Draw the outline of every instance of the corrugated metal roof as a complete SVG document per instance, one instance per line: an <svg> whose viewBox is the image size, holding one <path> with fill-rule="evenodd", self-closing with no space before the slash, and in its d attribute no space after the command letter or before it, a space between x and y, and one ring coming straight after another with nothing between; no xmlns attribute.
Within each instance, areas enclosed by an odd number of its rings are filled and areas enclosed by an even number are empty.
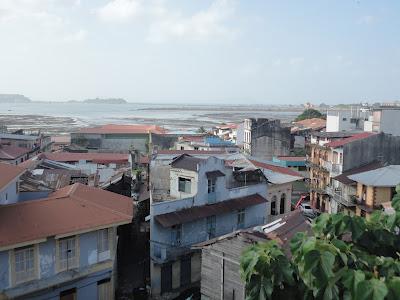
<svg viewBox="0 0 400 300"><path fill-rule="evenodd" d="M400 165L390 165L385 167L384 167L373 170L352 175L348 176L348 178L354 181L361 183L366 186L383 187L393 187L400 184Z"/></svg>
<svg viewBox="0 0 400 300"><path fill-rule="evenodd" d="M107 125L100 126L91 128L83 128L77 132L79 133L100 134L146 134L150 133L157 134L163 134L167 133L167 130L159 126L153 125L134 124L126 125L107 124Z"/></svg>
<svg viewBox="0 0 400 300"><path fill-rule="evenodd" d="M86 230L94 230L100 226L106 226L115 224L130 223L133 215L133 204L130 198L118 194L87 186L80 184L74 184L50 194L48 198L38 200L34 200L8 205L0 206L0 247L14 245L20 243L32 241L57 235L72 234Z"/></svg>
<svg viewBox="0 0 400 300"><path fill-rule="evenodd" d="M356 134L350 137L339 140L333 141L329 143L328 142L325 146L334 148L343 146L354 141L361 140L376 134L377 133L368 132L364 132L362 133Z"/></svg>
<svg viewBox="0 0 400 300"><path fill-rule="evenodd" d="M197 165L204 160L202 159L188 155L184 154L176 158L172 161L171 166L174 168L183 169L193 171L197 171Z"/></svg>
<svg viewBox="0 0 400 300"><path fill-rule="evenodd" d="M258 194L253 194L248 196L227 200L211 204L200 206L195 206L190 208L168 213L155 216L156 221L157 221L164 227L170 227L179 224L181 224L205 218L214 215L218 215L229 212L245 208L251 206L267 202L267 200L263 197Z"/></svg>
<svg viewBox="0 0 400 300"><path fill-rule="evenodd" d="M351 185L356 183L355 181L348 178L348 176L368 171L377 169L382 167L385 165L381 162L372 162L372 163L356 168L347 171L333 178L332 179L336 180L342 183L347 185Z"/></svg>

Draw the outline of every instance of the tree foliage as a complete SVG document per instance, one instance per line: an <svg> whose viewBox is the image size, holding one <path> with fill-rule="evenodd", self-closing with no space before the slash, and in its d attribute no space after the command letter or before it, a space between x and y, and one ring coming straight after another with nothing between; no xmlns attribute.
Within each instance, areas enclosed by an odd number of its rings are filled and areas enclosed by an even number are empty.
<svg viewBox="0 0 400 300"><path fill-rule="evenodd" d="M320 112L320 111L313 109L305 109L300 115L296 117L295 121L299 121L307 119L318 118L325 118L325 115Z"/></svg>
<svg viewBox="0 0 400 300"><path fill-rule="evenodd" d="M267 299L321 299L390 300L400 299L400 237L399 233L400 223L400 187L396 188L397 193L391 202L396 213L388 215L380 211L375 211L369 219L341 214L330 215L322 214L312 225L312 235L301 232L296 234L290 242L292 258L288 259L275 241L270 241L253 245L243 253L241 261L241 274L246 286L246 300Z"/></svg>

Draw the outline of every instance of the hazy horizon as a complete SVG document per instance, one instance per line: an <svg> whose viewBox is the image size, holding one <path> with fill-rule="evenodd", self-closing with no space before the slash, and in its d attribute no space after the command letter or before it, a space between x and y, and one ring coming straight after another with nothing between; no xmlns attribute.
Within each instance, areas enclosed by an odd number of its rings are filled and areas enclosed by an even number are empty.
<svg viewBox="0 0 400 300"><path fill-rule="evenodd" d="M0 49L0 93L22 94L35 101L55 102L93 98L122 98L132 103L176 104L271 105L314 103L336 104L369 103L400 100L400 1L357 0L326 2L317 1L213 0L195 1L173 0L1 0L0 5L0 37L2 45Z"/></svg>

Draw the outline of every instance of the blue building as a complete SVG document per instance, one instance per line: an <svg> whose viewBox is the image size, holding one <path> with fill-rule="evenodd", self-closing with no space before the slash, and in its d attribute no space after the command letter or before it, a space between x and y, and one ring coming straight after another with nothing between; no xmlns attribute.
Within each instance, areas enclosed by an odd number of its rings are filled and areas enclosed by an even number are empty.
<svg viewBox="0 0 400 300"><path fill-rule="evenodd" d="M116 264L117 227L132 222L133 208L131 198L77 183L59 190L50 194L47 198L14 203L0 206L0 299L88 299L114 299L114 271Z"/></svg>
<svg viewBox="0 0 400 300"><path fill-rule="evenodd" d="M199 284L201 261L200 253L190 249L192 245L244 228L254 227L266 222L267 209L267 201L263 195L267 195L267 183L261 171L257 169L239 170L227 165L225 160L214 157L202 158L186 155L181 155L171 161L157 160L157 156L151 163L150 174L151 196L150 221L151 290L153 298L169 299L177 295L183 290Z"/></svg>

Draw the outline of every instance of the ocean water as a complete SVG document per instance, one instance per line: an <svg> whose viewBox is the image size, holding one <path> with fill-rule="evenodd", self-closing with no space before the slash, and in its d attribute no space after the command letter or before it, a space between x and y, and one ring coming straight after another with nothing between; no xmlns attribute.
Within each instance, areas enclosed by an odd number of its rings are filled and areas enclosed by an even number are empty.
<svg viewBox="0 0 400 300"><path fill-rule="evenodd" d="M23 127L42 128L51 128L67 132L77 127L105 124L109 123L120 124L157 124L174 131L196 131L201 125L207 128L220 123L239 122L248 117L257 117L278 118L288 122L300 113L298 108L278 110L264 106L238 106L216 105L193 105L171 104L145 104L139 103L117 104L96 104L56 102L33 102L28 104L16 103L0 103L0 121L11 128Z"/></svg>

